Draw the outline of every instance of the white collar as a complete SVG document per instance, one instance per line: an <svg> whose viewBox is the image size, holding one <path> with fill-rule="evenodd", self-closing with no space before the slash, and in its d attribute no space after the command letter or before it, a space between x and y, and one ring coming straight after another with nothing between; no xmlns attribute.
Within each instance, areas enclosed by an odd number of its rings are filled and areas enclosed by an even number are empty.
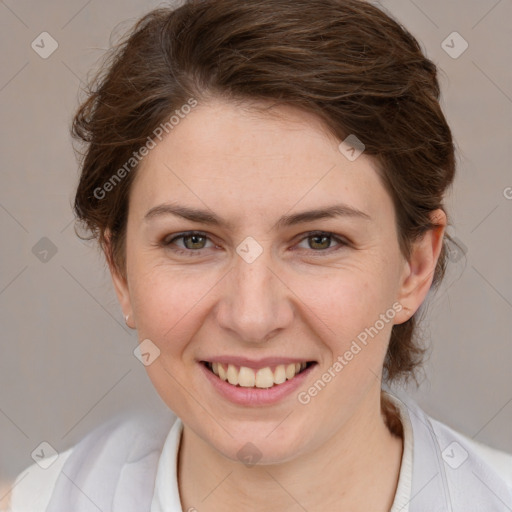
<svg viewBox="0 0 512 512"><path fill-rule="evenodd" d="M153 497L150 512L183 512L179 494L177 471L179 449L183 428L183 422L177 417L167 437L159 460ZM407 408L403 403L388 392L389 399L397 406L403 428L404 438L404 446L398 484L393 505L390 512L408 512L412 485L413 439L412 427Z"/></svg>
<svg viewBox="0 0 512 512"><path fill-rule="evenodd" d="M403 451L399 476L399 479L395 496L390 512L408 512L411 498L413 469L413 454L414 448L413 431L408 410L404 403L389 393L386 394L388 398L397 408L399 413L399 417L403 430Z"/></svg>
<svg viewBox="0 0 512 512"><path fill-rule="evenodd" d="M183 424L179 416L174 423L166 439L159 461L155 483L155 487L150 512L182 512L178 486L178 477L177 473L179 448L181 440L183 428Z"/></svg>

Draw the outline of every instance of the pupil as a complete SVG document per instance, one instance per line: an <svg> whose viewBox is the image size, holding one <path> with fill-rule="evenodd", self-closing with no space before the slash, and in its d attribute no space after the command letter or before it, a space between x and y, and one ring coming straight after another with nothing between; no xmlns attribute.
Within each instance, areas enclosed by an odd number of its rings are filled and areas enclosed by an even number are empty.
<svg viewBox="0 0 512 512"><path fill-rule="evenodd" d="M320 245L324 245L324 247L320 247L323 248L325 248L325 242L327 241L327 246L328 248L330 237L328 236L319 235L312 237L313 239L313 245L317 243L318 240L320 240L320 242L318 242ZM324 244L321 243L324 242Z"/></svg>
<svg viewBox="0 0 512 512"><path fill-rule="evenodd" d="M193 246L188 248L203 248L195 246L198 244L201 245L201 239L205 238L199 235L190 235L186 238L191 241Z"/></svg>

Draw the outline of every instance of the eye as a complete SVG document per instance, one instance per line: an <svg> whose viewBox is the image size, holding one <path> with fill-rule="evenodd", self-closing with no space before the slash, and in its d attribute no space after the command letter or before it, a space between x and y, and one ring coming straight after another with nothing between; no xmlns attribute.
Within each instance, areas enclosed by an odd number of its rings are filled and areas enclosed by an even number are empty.
<svg viewBox="0 0 512 512"><path fill-rule="evenodd" d="M190 232L177 235L170 239L167 237L162 240L161 244L177 253L191 255L191 253L198 253L203 249L209 248L206 245L209 240L212 245L210 247L215 246L206 234L201 232ZM176 243L180 240L183 244L182 248ZM179 248L171 247L174 245Z"/></svg>
<svg viewBox="0 0 512 512"><path fill-rule="evenodd" d="M343 247L349 244L341 238L331 233L327 232L312 232L302 239L301 243L306 242L308 246L306 249L310 249L316 252L327 252L328 249L332 249L331 243L335 240L338 244L339 248Z"/></svg>
<svg viewBox="0 0 512 512"><path fill-rule="evenodd" d="M218 247L210 239L206 233L193 231L179 234L174 236L170 235L161 240L160 245L172 251L177 254L189 256L200 256L204 249ZM309 233L303 237L297 247L318 253L330 253L349 245L349 242L340 237L328 232L317 231ZM307 243L307 247L300 247L303 243ZM332 246L333 241L337 242L337 246Z"/></svg>

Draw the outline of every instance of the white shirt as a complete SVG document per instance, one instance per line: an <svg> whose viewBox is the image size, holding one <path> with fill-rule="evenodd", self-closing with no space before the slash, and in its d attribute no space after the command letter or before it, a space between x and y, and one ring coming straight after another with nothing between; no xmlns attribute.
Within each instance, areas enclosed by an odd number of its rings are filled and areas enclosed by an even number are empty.
<svg viewBox="0 0 512 512"><path fill-rule="evenodd" d="M57 478L68 457L72 453L73 447L59 455L58 459L47 469L43 469L36 464L29 467L17 477L13 489L11 501L11 512L44 512L50 499ZM179 493L177 475L178 454L183 427L183 423L178 417L172 426L167 436L159 459L155 482L155 487L151 505L151 512L188 512L182 510ZM394 501L390 512L408 512L411 495L413 459L413 433L408 411L404 404L393 396L387 395L397 407L403 428L404 444L398 483ZM503 452L488 447L465 437L468 443L474 447L485 460L505 479L512 485L512 456Z"/></svg>
<svg viewBox="0 0 512 512"><path fill-rule="evenodd" d="M150 512L167 512L171 511L182 512L177 481L177 469L179 444L183 426L182 422L178 419L173 426L166 440L159 462L153 499ZM404 447L398 484L393 505L390 512L408 512L408 504L410 500L412 477L412 466L413 448L412 429L407 411L403 406L402 402L394 400L398 407L403 428L404 436Z"/></svg>

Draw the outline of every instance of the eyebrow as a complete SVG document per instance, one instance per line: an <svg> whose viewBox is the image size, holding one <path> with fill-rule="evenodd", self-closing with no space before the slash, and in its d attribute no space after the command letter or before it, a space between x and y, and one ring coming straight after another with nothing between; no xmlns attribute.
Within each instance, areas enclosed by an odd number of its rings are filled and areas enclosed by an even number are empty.
<svg viewBox="0 0 512 512"><path fill-rule="evenodd" d="M231 229L234 225L230 222L225 220L208 210L198 209L176 204L168 203L164 203L152 208L145 214L144 219L147 222L157 217L168 215L173 215L194 222ZM337 204L323 208L311 210L289 215L285 215L280 218L274 226L278 228L283 228L298 224L324 219L340 217L350 217L371 220L370 216L362 211L344 204Z"/></svg>

